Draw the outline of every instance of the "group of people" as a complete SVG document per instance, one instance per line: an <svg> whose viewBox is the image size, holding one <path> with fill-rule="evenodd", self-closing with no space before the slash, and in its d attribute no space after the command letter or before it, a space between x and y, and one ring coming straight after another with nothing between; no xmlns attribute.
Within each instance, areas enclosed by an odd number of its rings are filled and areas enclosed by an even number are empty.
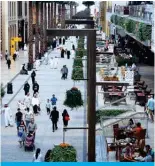
<svg viewBox="0 0 155 166"><path fill-rule="evenodd" d="M123 159L123 161L127 161L131 160L132 161L137 161L150 162L154 161L154 154L153 149L149 146L151 145L145 145L143 144L143 140L140 139L139 136L142 130L144 130L140 123L141 122L135 123L133 119L130 119L127 126L126 126L128 130L130 130L133 135L128 139L128 144L127 142L126 146L122 151L121 155ZM134 152L137 151L138 155L134 156ZM135 149L138 147L138 150Z"/></svg>

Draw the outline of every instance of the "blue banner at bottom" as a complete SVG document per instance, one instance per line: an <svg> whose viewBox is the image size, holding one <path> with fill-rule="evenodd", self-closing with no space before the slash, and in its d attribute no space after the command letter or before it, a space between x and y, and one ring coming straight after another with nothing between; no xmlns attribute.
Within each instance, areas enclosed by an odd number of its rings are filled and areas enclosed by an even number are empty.
<svg viewBox="0 0 155 166"><path fill-rule="evenodd" d="M70 166L97 166L122 166L120 165L125 166L123 165L127 166L131 166L131 163L129 162L76 162L78 163L72 162L47 162L49 163L43 162L38 163L32 162L2 162L1 165L4 166L21 166L22 163L22 166L28 166L26 165L32 166L30 165L43 166L47 166L52 164L52 166L61 166L65 165ZM132 162L132 166L153 166L154 164L154 162Z"/></svg>

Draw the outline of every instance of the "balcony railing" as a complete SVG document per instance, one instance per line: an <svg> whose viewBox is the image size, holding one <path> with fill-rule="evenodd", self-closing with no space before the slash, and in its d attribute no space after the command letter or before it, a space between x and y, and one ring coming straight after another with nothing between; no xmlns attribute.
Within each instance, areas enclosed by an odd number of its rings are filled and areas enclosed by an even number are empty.
<svg viewBox="0 0 155 166"><path fill-rule="evenodd" d="M125 6L115 6L114 11L115 14L125 15L129 15L129 7Z"/></svg>
<svg viewBox="0 0 155 166"><path fill-rule="evenodd" d="M131 5L133 6L129 6L129 16L138 18L139 19L146 21L150 21L150 23L153 19L153 5Z"/></svg>

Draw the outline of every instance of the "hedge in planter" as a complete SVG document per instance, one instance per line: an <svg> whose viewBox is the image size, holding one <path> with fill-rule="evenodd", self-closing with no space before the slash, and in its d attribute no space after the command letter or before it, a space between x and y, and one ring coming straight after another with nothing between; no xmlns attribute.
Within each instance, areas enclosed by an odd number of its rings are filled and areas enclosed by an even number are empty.
<svg viewBox="0 0 155 166"><path fill-rule="evenodd" d="M5 90L4 89L3 84L1 84L1 98L3 98L5 94Z"/></svg>
<svg viewBox="0 0 155 166"><path fill-rule="evenodd" d="M109 118L111 117L114 117L126 112L128 111L126 110L97 110L96 113L96 123L100 123L100 118L102 117L106 117L104 116L110 117L106 119L103 120L111 119Z"/></svg>
<svg viewBox="0 0 155 166"><path fill-rule="evenodd" d="M76 108L82 106L83 104L82 96L80 90L79 90L75 87L72 88L66 92L66 98L64 102L64 105L69 107L73 109L74 108Z"/></svg>
<svg viewBox="0 0 155 166"><path fill-rule="evenodd" d="M78 50L76 50L76 54L75 55L82 58L84 55L84 53L82 49Z"/></svg>
<svg viewBox="0 0 155 166"><path fill-rule="evenodd" d="M76 79L84 79L83 70L83 68L79 67L75 67L77 68L73 68L72 75L72 80L75 80L76 82Z"/></svg>
<svg viewBox="0 0 155 166"><path fill-rule="evenodd" d="M73 68L79 66L79 67L83 67L82 59L79 57L75 57L78 59L74 59Z"/></svg>
<svg viewBox="0 0 155 166"><path fill-rule="evenodd" d="M55 146L52 150L50 156L49 162L77 162L76 157L76 149L72 146L68 144L62 143L62 144Z"/></svg>

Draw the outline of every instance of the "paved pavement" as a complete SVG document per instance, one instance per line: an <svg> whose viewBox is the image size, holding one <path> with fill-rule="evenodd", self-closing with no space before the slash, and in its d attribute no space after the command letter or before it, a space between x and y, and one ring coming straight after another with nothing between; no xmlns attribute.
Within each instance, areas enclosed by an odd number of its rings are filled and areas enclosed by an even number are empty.
<svg viewBox="0 0 155 166"><path fill-rule="evenodd" d="M37 148L41 148L43 156L44 156L48 149L52 149L55 145L62 143L63 139L63 129L62 131L63 126L61 114L64 108L67 108L63 104L65 98L65 94L66 90L70 89L74 84L71 79L71 75L73 60L72 58L68 60L69 59L63 58L65 59L59 59L58 69L50 69L50 66L46 65L40 65L40 69L37 73L36 79L40 86L40 91L39 93L41 101L41 115L35 117L35 120L38 126L38 129L36 135L36 141L35 143ZM16 135L16 127L8 128L4 128L4 121L2 116L1 138L2 146L1 155L2 161L31 162L33 154L32 152L25 152L23 148L19 148L18 139ZM87 152L84 145L86 144L86 139L83 139L85 135L83 130L69 130L64 134L67 134L65 138L66 142L72 145L77 149L78 161L82 161L86 160L86 154ZM60 113L60 116L58 124L59 129L53 133L52 130L52 124L46 112L45 107L45 103L47 99L52 97L52 94L55 94L58 99L57 106ZM69 122L69 127L83 127L85 120L85 112L83 106L77 110L71 111L68 107L67 109L69 113L71 119ZM18 94L13 100L10 104L10 106L14 114L16 113L17 105L17 101L24 99L24 92L22 89ZM67 65L69 69L69 74L67 80L61 80L61 75L60 70L63 65ZM81 91L84 98L84 93L85 91L84 86L84 82L74 83ZM56 50L51 53L51 56L56 56L60 55L60 50ZM31 79L29 82L31 86ZM31 93L32 96L32 90ZM82 153L85 152L85 154ZM74 42L75 44L75 39ZM67 43L66 46L67 48Z"/></svg>
<svg viewBox="0 0 155 166"><path fill-rule="evenodd" d="M27 51L19 51L19 59L18 57L16 61L15 62L12 58L11 61L11 69L8 69L4 56L3 59L2 59L0 64L1 66L0 65L1 72L1 82L2 82L4 86L17 75L17 72L18 74L20 70L22 65L23 64L28 62L28 56Z"/></svg>

